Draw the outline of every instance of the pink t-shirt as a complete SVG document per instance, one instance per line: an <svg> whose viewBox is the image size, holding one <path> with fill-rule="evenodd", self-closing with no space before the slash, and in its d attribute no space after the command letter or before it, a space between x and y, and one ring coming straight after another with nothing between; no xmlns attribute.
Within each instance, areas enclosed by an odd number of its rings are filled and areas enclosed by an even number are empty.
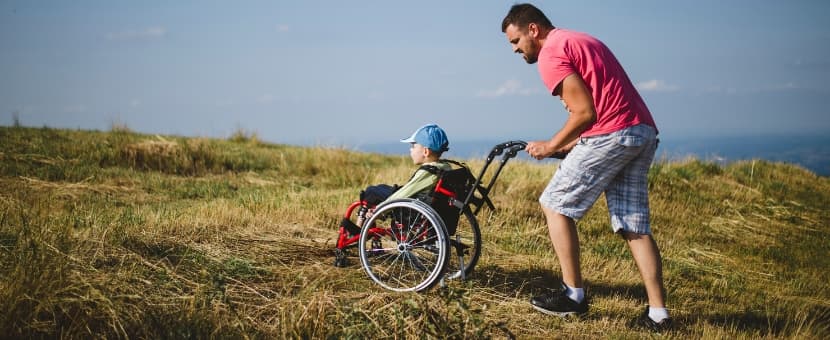
<svg viewBox="0 0 830 340"><path fill-rule="evenodd" d="M656 128L654 121L648 108L616 58L607 46L597 39L587 34L563 29L554 29L548 35L538 57L538 69L543 81L551 93L566 76L575 73L581 76L592 95L596 112L596 121L581 133L582 137L606 134L640 124L646 124Z"/></svg>

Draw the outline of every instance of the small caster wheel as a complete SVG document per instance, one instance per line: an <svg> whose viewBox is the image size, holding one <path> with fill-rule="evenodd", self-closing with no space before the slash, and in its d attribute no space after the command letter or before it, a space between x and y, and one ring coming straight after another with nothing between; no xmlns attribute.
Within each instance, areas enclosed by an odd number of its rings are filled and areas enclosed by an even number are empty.
<svg viewBox="0 0 830 340"><path fill-rule="evenodd" d="M338 249L335 250L335 255L334 266L337 267L345 267L349 265L349 263L348 259L346 255L342 250Z"/></svg>

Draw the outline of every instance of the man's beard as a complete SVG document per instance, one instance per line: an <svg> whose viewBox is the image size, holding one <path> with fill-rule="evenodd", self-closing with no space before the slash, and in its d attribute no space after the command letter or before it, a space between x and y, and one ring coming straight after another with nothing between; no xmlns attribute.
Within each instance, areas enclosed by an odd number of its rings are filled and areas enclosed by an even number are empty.
<svg viewBox="0 0 830 340"><path fill-rule="evenodd" d="M538 61L538 57L541 46L538 46L535 41L531 42L531 46L528 47L528 50L525 54L523 50L523 56L525 60L528 64L534 64Z"/></svg>

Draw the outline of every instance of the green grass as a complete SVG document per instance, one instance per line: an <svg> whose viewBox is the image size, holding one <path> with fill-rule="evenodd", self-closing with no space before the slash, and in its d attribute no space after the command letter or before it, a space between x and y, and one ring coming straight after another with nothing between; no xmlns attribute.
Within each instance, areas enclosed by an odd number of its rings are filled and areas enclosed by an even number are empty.
<svg viewBox="0 0 830 340"><path fill-rule="evenodd" d="M330 148L305 148L263 143L254 135L240 131L226 140L137 134L122 127L106 132L17 127L0 128L0 337L27 338L639 338L653 335L625 326L644 307L645 293L628 248L611 231L603 198L579 224L583 269L592 303L590 313L581 319L563 320L535 312L527 302L530 296L557 285L558 267L536 199L556 166L514 160L505 169L492 194L497 211L483 210L478 217L484 236L483 253L475 274L466 281L414 295L386 292L369 280L358 265L340 269L332 266L338 219L363 186L375 183L401 183L414 171L409 159ZM830 338L830 259L830 180L793 165L755 160L723 166L692 159L681 162L657 162L649 173L653 228L662 252L669 306L679 326L668 338ZM467 160L477 171L483 160Z"/></svg>

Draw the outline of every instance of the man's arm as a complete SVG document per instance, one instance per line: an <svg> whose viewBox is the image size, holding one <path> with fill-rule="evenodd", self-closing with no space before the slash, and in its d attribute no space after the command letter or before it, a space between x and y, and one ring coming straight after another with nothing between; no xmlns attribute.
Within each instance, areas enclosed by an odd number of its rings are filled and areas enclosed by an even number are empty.
<svg viewBox="0 0 830 340"><path fill-rule="evenodd" d="M565 104L566 109L569 113L569 117L562 128L549 140L529 142L525 150L533 157L537 159L542 159L549 156L558 151L566 151L572 148L580 134L591 124L596 120L596 114L593 102L593 98L583 80L578 74L574 73L567 76L554 91L553 95L559 95Z"/></svg>

